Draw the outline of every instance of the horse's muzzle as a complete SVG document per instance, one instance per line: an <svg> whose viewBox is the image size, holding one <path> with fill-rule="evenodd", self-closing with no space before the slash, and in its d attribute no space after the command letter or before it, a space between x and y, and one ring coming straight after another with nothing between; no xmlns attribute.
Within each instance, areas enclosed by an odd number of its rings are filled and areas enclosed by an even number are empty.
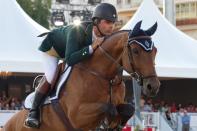
<svg viewBox="0 0 197 131"><path fill-rule="evenodd" d="M144 94L145 95L149 97L153 97L156 96L159 90L160 86L160 82L157 77L151 77L153 78L148 78L143 80L143 84L142 91Z"/></svg>

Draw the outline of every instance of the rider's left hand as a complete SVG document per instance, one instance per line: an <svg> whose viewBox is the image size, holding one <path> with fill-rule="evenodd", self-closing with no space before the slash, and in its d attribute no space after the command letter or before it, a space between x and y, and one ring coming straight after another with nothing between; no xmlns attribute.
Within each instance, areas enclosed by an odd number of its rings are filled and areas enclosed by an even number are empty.
<svg viewBox="0 0 197 131"><path fill-rule="evenodd" d="M100 38L98 38L93 42L92 46L93 50L95 50L103 43L104 37Z"/></svg>

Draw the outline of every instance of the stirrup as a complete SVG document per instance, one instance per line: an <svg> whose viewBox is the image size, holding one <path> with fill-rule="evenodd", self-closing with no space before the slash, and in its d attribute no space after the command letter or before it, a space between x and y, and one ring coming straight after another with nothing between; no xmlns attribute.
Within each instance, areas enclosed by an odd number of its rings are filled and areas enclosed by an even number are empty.
<svg viewBox="0 0 197 131"><path fill-rule="evenodd" d="M28 118L25 120L25 124L27 127L34 128L39 128L40 127L40 123L39 120Z"/></svg>
<svg viewBox="0 0 197 131"><path fill-rule="evenodd" d="M32 128L39 128L41 124L41 111L39 108L38 111L31 111L33 112L30 111L27 118L26 117L25 124L26 126ZM38 113L37 116L38 114L38 118L37 119L34 117L32 117L32 114L35 116L35 115L37 115L32 113Z"/></svg>

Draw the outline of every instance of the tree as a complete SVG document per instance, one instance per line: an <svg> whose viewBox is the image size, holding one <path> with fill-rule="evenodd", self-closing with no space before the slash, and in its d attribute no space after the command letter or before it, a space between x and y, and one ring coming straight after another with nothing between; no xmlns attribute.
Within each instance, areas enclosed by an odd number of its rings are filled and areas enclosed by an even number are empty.
<svg viewBox="0 0 197 131"><path fill-rule="evenodd" d="M17 1L26 13L30 16L32 16L33 12L33 2L30 0L17 0Z"/></svg>
<svg viewBox="0 0 197 131"><path fill-rule="evenodd" d="M43 26L47 28L49 28L49 22L50 12L51 4L51 0L17 0L18 2L28 15L37 22Z"/></svg>

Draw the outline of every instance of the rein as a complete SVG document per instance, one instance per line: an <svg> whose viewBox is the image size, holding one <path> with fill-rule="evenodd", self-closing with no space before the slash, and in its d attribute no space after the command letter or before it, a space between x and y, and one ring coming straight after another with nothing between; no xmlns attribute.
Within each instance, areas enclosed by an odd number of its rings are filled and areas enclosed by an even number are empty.
<svg viewBox="0 0 197 131"><path fill-rule="evenodd" d="M81 69L83 69L83 71L87 71L87 73L91 74L100 78L104 80L108 81L112 79L112 77L109 77L105 76L98 72L89 68L84 65L80 63L80 64L75 65L74 67Z"/></svg>
<svg viewBox="0 0 197 131"><path fill-rule="evenodd" d="M117 69L118 78L119 77L120 77L122 81L122 71L124 70L128 72L119 62L121 60L122 56L126 49L128 50L128 56L130 65L133 72L132 73L128 73L133 77L134 77L137 82L142 86L143 84L143 80L146 79L154 77L156 77L156 74L151 75L147 76L144 76L136 70L134 65L133 62L133 55L130 46L133 43L131 42L129 43L125 46L124 47L119 57L116 59L109 54L102 46L98 46L100 47L98 49L111 61L116 65ZM104 80L109 82L110 95L110 99L109 102L112 103L112 86L120 84L122 82L118 82L118 84L115 83L117 83L115 77L116 76L105 76L98 72L87 67L82 64L78 64L74 66L74 67L82 69L85 71L89 72L88 73L98 77ZM149 36L136 36L138 37L133 37L128 40L131 41L129 40L143 39L151 39L151 37ZM104 41L100 44L102 45L102 44Z"/></svg>

